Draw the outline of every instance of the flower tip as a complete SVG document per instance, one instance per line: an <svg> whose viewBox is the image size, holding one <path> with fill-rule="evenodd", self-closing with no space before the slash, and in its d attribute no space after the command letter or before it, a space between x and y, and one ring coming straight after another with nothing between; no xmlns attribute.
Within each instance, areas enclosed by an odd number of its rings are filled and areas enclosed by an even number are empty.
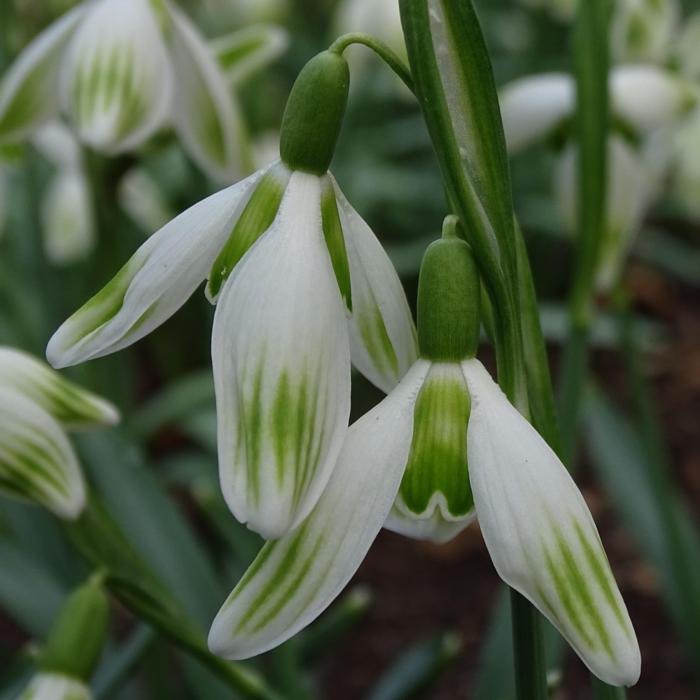
<svg viewBox="0 0 700 700"><path fill-rule="evenodd" d="M210 629L207 642L209 651L217 657L232 661L238 661L248 659L261 653L254 649L252 650L243 643L244 639L232 635L226 623L226 618L222 610L217 615L214 620Z"/></svg>
<svg viewBox="0 0 700 700"><path fill-rule="evenodd" d="M63 520L70 521L76 521L82 514L86 505L86 493L84 485L81 479L73 488L65 500L58 501L52 504L49 508L56 516Z"/></svg>
<svg viewBox="0 0 700 700"><path fill-rule="evenodd" d="M61 326L51 337L47 345L45 354L48 363L55 369L62 369L75 364L70 358L68 354L62 346L61 341L61 330L63 326Z"/></svg>

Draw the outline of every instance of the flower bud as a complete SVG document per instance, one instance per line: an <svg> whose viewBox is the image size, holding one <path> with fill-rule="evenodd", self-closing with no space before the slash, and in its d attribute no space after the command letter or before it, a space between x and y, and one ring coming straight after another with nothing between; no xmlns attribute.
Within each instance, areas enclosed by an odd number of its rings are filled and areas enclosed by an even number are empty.
<svg viewBox="0 0 700 700"><path fill-rule="evenodd" d="M346 107L349 87L349 70L347 62L341 55L325 50L313 58L305 65L296 80L290 94L284 114L281 131L280 151L283 162L293 170L299 170L320 176L326 172L331 162Z"/></svg>
<svg viewBox="0 0 700 700"><path fill-rule="evenodd" d="M39 666L43 672L61 674L77 680L88 680L92 673L99 659L106 635L108 621L109 603L102 586L102 578L99 574L92 577L69 596L52 627L39 660Z"/></svg>
<svg viewBox="0 0 700 700"><path fill-rule="evenodd" d="M417 309L418 323L419 351L422 358L437 361L455 362L475 356L479 337L479 300L480 288L478 271L469 246L465 241L457 237L455 231L456 217L448 217L445 222L443 237L429 246L424 256L420 272Z"/></svg>

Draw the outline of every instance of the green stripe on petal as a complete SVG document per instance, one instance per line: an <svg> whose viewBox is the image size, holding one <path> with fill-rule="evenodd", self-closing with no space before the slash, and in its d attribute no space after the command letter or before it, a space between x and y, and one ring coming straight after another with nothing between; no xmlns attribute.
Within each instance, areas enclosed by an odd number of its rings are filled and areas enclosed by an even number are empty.
<svg viewBox="0 0 700 700"><path fill-rule="evenodd" d="M0 85L0 142L16 141L24 137L58 112L58 81L62 55L72 34L85 11L84 7L80 6L70 12L53 24L30 43L6 73Z"/></svg>
<svg viewBox="0 0 700 700"><path fill-rule="evenodd" d="M163 123L171 106L173 76L156 16L147 0L97 0L90 7L69 48L63 88L63 103L82 139L95 148L110 153L120 152L137 147L153 134Z"/></svg>
<svg viewBox="0 0 700 700"><path fill-rule="evenodd" d="M467 438L470 478L479 522L490 555L501 578L531 601L562 634L593 673L610 685L632 685L637 681L640 671L640 654L630 619L604 553L595 525L584 500L565 467L536 431L516 410L477 360L461 363L472 401Z"/></svg>
<svg viewBox="0 0 700 700"><path fill-rule="evenodd" d="M228 278L236 265L248 250L269 227L275 219L291 173L282 163L276 163L267 171L258 184L240 215L226 244L220 252L211 269L206 290L207 297L212 301L216 300L224 283Z"/></svg>
<svg viewBox="0 0 700 700"><path fill-rule="evenodd" d="M212 348L217 404L220 477L225 498L235 516L268 538L279 537L303 519L312 508L329 477L339 451L349 416L350 366L346 314L324 240L321 218L321 180L315 176L298 172L292 173L276 218L236 266L221 291L215 315Z"/></svg>
<svg viewBox="0 0 700 700"><path fill-rule="evenodd" d="M352 303L351 282L349 264L335 193L332 182L328 176L322 177L321 206L323 232L340 292L349 311L352 312ZM392 349L394 365L398 364ZM384 335L388 342L388 337L382 323Z"/></svg>
<svg viewBox="0 0 700 700"><path fill-rule="evenodd" d="M47 358L54 367L63 367L105 355L126 347L144 336L166 320L180 308L203 280L228 237L241 205L245 201L263 173L261 172L194 205L150 237L136 252L111 282L66 321L52 337L47 348Z"/></svg>
<svg viewBox="0 0 700 700"><path fill-rule="evenodd" d="M101 424L112 425L119 421L119 415L116 409L108 402L69 381L30 355L8 347L0 347L0 385L14 389L36 402L57 420L67 426L76 427Z"/></svg>
<svg viewBox="0 0 700 700"><path fill-rule="evenodd" d="M208 637L211 651L227 658L248 658L277 646L314 620L343 589L358 567L384 522L397 492L410 447L414 407L418 392L429 369L429 362L418 361L394 392L350 428L333 474L316 506L299 527L278 540L265 545L218 613Z"/></svg>
<svg viewBox="0 0 700 700"><path fill-rule="evenodd" d="M85 488L81 472L74 452L60 426L53 417L37 404L13 390L3 386L0 390L0 489L9 495L36 503L47 508L60 517L72 519L78 516L85 504Z"/></svg>

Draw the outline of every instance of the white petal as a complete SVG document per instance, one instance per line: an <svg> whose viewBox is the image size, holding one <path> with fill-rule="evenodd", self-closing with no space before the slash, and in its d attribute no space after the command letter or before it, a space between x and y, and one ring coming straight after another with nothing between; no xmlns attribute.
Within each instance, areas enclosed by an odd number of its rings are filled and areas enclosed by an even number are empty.
<svg viewBox="0 0 700 700"><path fill-rule="evenodd" d="M514 153L540 139L544 138L563 121L572 115L575 104L575 87L571 76L563 73L546 73L516 80L504 86L500 92L500 104L502 120L509 152Z"/></svg>
<svg viewBox="0 0 700 700"><path fill-rule="evenodd" d="M281 55L287 49L289 42L289 35L287 31L279 26L267 24L260 24L244 27L212 41L209 45L211 50L227 78L231 84L240 83L261 69Z"/></svg>
<svg viewBox="0 0 700 700"><path fill-rule="evenodd" d="M685 114L698 104L698 87L676 74L652 65L627 65L614 69L610 75L611 109L628 124L642 134L650 132L660 127L669 125Z"/></svg>
<svg viewBox="0 0 700 700"><path fill-rule="evenodd" d="M172 21L171 49L177 78L173 116L175 127L193 159L211 178L229 182L239 176L246 168L247 137L239 110L222 69L218 65L214 56L192 23L172 3L168 5Z"/></svg>
<svg viewBox="0 0 700 700"><path fill-rule="evenodd" d="M171 209L158 182L152 177L146 169L140 166L135 166L120 181L118 192L119 204L130 217L144 232L149 234L165 225L172 217Z"/></svg>
<svg viewBox="0 0 700 700"><path fill-rule="evenodd" d="M231 232L237 215L263 170L245 180L210 196L187 210L153 235L143 244L109 284L68 319L54 334L47 347L47 358L54 367L63 367L106 355L128 346L146 335L166 320L181 307L207 275L212 264Z"/></svg>
<svg viewBox="0 0 700 700"><path fill-rule="evenodd" d="M80 145L72 131L62 122L58 120L52 120L41 127L33 136L32 142L39 152L57 168L69 169L75 169L82 166L81 152Z"/></svg>
<svg viewBox="0 0 700 700"><path fill-rule="evenodd" d="M83 682L59 673L49 672L41 672L34 676L25 691L19 696L18 700L92 700L93 696L89 688Z"/></svg>
<svg viewBox="0 0 700 700"><path fill-rule="evenodd" d="M136 148L149 138L164 122L172 104L173 76L158 22L148 0L94 0L70 45L61 82L62 102L83 141L100 151L116 153Z"/></svg>
<svg viewBox="0 0 700 700"><path fill-rule="evenodd" d="M471 481L479 523L489 552L500 577L532 602L562 634L593 673L609 684L621 686L635 684L640 674L640 654L633 627L611 571L592 517L581 494L564 466L536 431L516 410L477 360L467 360L462 366L472 399L472 409L468 429L468 455Z"/></svg>
<svg viewBox="0 0 700 700"><path fill-rule="evenodd" d="M80 468L73 450L58 422L38 404L26 398L13 389L2 387L0 391L0 492L42 505L60 517L67 519L75 519L83 509L85 502L85 488Z"/></svg>
<svg viewBox="0 0 700 700"><path fill-rule="evenodd" d="M7 142L21 139L59 111L57 86L62 54L71 35L84 13L84 6L79 6L54 23L29 44L5 75L0 86L0 142Z"/></svg>
<svg viewBox="0 0 700 700"><path fill-rule="evenodd" d="M659 2L644 0L616 0L610 27L610 44L613 57L616 63L648 61L654 63L663 63L671 51L673 38L677 31L681 10L676 0L663 0Z"/></svg>
<svg viewBox="0 0 700 700"><path fill-rule="evenodd" d="M215 314L212 349L217 405L220 474L223 493L234 516L268 538L278 537L299 523L310 512L329 478L347 430L350 404L350 355L345 313L321 227L320 178L296 171L291 177L275 220L235 267L222 290Z"/></svg>
<svg viewBox="0 0 700 700"><path fill-rule="evenodd" d="M248 658L264 652L280 644L314 620L344 588L361 563L385 520L399 486L411 441L414 402L430 364L419 360L397 388L376 407L356 422L349 430L336 468L326 489L314 510L298 529L264 547L222 607L213 623L209 636L209 647L215 654L232 659Z"/></svg>
<svg viewBox="0 0 700 700"><path fill-rule="evenodd" d="M393 389L417 358L417 337L414 323L404 290L394 267L385 251L368 225L348 202L337 184L333 180L350 270L352 297L352 314L349 324L352 361L356 368L374 384L386 393Z"/></svg>
<svg viewBox="0 0 700 700"><path fill-rule="evenodd" d="M48 260L55 265L67 265L85 259L92 251L96 242L91 195L89 184L81 170L70 168L59 172L51 181L42 201L41 212L44 251Z"/></svg>
<svg viewBox="0 0 700 700"><path fill-rule="evenodd" d="M29 354L9 347L0 346L0 387L7 387L15 390L38 404L64 425L72 427L79 427L99 424L114 425L119 421L119 414L115 407L110 403L65 378Z"/></svg>
<svg viewBox="0 0 700 700"><path fill-rule="evenodd" d="M430 517L420 519L402 512L395 504L383 525L386 529L404 536L419 540L430 541L440 545L449 542L467 527L476 517L476 513L457 521L446 520L443 516L441 508L434 508Z"/></svg>

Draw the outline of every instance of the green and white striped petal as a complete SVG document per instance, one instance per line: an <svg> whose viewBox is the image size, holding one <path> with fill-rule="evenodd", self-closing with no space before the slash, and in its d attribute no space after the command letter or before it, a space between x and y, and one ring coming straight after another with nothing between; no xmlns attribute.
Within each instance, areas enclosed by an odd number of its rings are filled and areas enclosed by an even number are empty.
<svg viewBox="0 0 700 700"><path fill-rule="evenodd" d="M386 393L395 387L417 358L417 341L416 330L406 296L396 271L384 249L368 225L348 202L335 181L333 180L339 218L343 233L349 266L352 303L352 315L349 322L351 354L353 365L376 386Z"/></svg>
<svg viewBox="0 0 700 700"><path fill-rule="evenodd" d="M109 354L128 346L148 334L176 312L206 277L213 262L228 238L238 215L255 184L265 171L260 172L203 200L181 214L147 240L109 283L61 326L50 340L47 349L47 358L54 367L65 367Z"/></svg>
<svg viewBox="0 0 700 700"><path fill-rule="evenodd" d="M239 109L224 73L210 49L189 19L170 2L168 6L171 19L170 49L177 78L172 117L176 129L191 157L210 177L220 181L229 182L238 178L247 169L247 136Z"/></svg>
<svg viewBox="0 0 700 700"><path fill-rule="evenodd" d="M172 106L173 77L169 59L157 19L148 0L94 0L69 46L61 83L62 103L81 139L97 150L112 154L137 148L162 126Z"/></svg>
<svg viewBox="0 0 700 700"><path fill-rule="evenodd" d="M49 672L42 672L34 676L25 690L18 696L17 700L92 700L93 696L88 686L81 681L59 673Z"/></svg>
<svg viewBox="0 0 700 700"><path fill-rule="evenodd" d="M109 402L71 382L29 354L9 347L0 347L0 387L7 387L15 390L38 404L66 427L75 428L97 425L115 425L119 420L119 414L116 408Z"/></svg>
<svg viewBox="0 0 700 700"><path fill-rule="evenodd" d="M533 603L564 636L591 671L603 681L615 686L634 685L640 674L640 653L633 627L612 573L591 515L581 494L564 466L533 427L517 412L477 359L461 363L472 402L467 438L470 476L479 523L488 549L499 576Z"/></svg>
<svg viewBox="0 0 700 700"><path fill-rule="evenodd" d="M212 340L212 351L217 407L220 479L224 496L235 517L267 538L278 538L303 520L312 509L331 475L347 429L350 405L350 359L345 307L339 291L321 226L321 179L303 172L293 172L275 220L238 263L224 285L217 304Z"/></svg>
<svg viewBox="0 0 700 700"><path fill-rule="evenodd" d="M66 169L57 173L51 181L41 203L41 216L44 252L50 263L59 266L68 265L87 258L93 250L96 242L95 228L93 215L91 194L89 184L82 171L77 169Z"/></svg>
<svg viewBox="0 0 700 700"><path fill-rule="evenodd" d="M281 55L287 48L289 44L289 34L284 28L270 24L259 24L244 27L210 42L209 46L230 84L234 85L239 84L256 72L262 69Z"/></svg>
<svg viewBox="0 0 700 700"><path fill-rule="evenodd" d="M20 140L26 136L59 111L58 84L62 56L69 40L84 14L85 8L81 5L68 13L35 38L20 55L5 75L0 86L0 143Z"/></svg>
<svg viewBox="0 0 700 700"><path fill-rule="evenodd" d="M411 442L412 427L415 400L430 366L428 362L418 361L394 391L349 429L335 470L317 505L301 526L281 539L266 544L217 614L209 634L209 647L215 653L228 659L243 659L262 653L284 642L318 617L343 589L358 568L382 526L398 490Z"/></svg>
<svg viewBox="0 0 700 700"><path fill-rule="evenodd" d="M675 73L656 66L640 64L621 66L610 73L610 82L611 110L620 118L639 133L643 135L662 127L669 126L688 113L698 105L698 86Z"/></svg>
<svg viewBox="0 0 700 700"><path fill-rule="evenodd" d="M0 387L0 492L22 500L27 500L45 507L61 518L76 519L85 505L85 488L81 471L74 452L60 424L38 404L13 389Z"/></svg>
<svg viewBox="0 0 700 700"><path fill-rule="evenodd" d="M575 87L570 75L563 73L546 73L519 79L505 85L500 92L500 107L508 150L512 155L535 142L543 139L557 128L561 123L570 118L575 104Z"/></svg>
<svg viewBox="0 0 700 700"><path fill-rule="evenodd" d="M470 399L460 365L456 363L434 363L431 367L417 398L413 420L413 435L405 472L394 506L385 526L389 529L414 538L445 542L453 537L475 518L474 504L469 481L466 432L470 411Z"/></svg>

